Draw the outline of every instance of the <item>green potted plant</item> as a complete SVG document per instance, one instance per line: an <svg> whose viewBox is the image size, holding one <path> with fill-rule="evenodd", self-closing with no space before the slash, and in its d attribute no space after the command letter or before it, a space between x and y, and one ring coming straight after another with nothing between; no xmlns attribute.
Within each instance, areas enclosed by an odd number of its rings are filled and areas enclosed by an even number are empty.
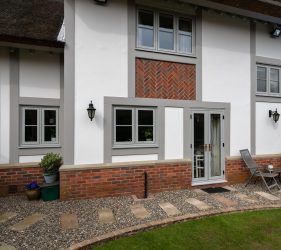
<svg viewBox="0 0 281 250"><path fill-rule="evenodd" d="M153 141L153 129L151 128L146 128L146 131L145 129L144 134L146 141Z"/></svg>
<svg viewBox="0 0 281 250"><path fill-rule="evenodd" d="M59 168L62 164L62 158L60 155L60 154L51 153L47 153L42 159L39 165L43 168L43 175L46 183L52 183L56 181L57 180L58 170Z"/></svg>
<svg viewBox="0 0 281 250"><path fill-rule="evenodd" d="M40 197L41 191L40 193L40 188L36 181L33 181L29 183L26 186L26 188L25 193L29 201L30 200L38 200Z"/></svg>

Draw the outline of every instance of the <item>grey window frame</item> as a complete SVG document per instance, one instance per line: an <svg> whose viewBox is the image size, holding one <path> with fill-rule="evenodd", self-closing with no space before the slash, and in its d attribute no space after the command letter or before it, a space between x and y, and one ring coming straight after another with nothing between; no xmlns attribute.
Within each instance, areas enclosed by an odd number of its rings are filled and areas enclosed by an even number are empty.
<svg viewBox="0 0 281 250"><path fill-rule="evenodd" d="M169 54L185 56L195 56L196 49L195 46L195 37L196 31L195 22L195 18L191 16L178 13L158 10L154 10L150 8L142 7L138 7L136 10L136 45L135 45L137 50L141 50ZM138 30L139 26L139 13L140 11L145 12L152 12L153 14L154 26L153 25L154 31L154 47L141 46L139 40L139 34ZM160 14L169 15L173 16L173 20L174 28L173 26L174 46L174 50L162 49L159 46L160 41L159 40L159 29L160 21L159 23ZM179 41L178 37L179 33L179 19L190 20L192 24L191 41L191 53L187 53L179 51Z"/></svg>
<svg viewBox="0 0 281 250"><path fill-rule="evenodd" d="M21 134L20 147L32 147L37 146L35 147L55 146L59 146L59 108L57 107L51 107L43 106L45 107L37 106L21 106L20 119L21 127L20 136ZM25 110L37 110L37 137L37 141L35 142L26 142L25 139ZM53 142L44 141L44 111L47 110L55 110L56 112L56 140L57 141Z"/></svg>
<svg viewBox="0 0 281 250"><path fill-rule="evenodd" d="M155 145L156 143L156 108L148 107L130 107L114 106L113 109L113 148L125 146L128 147L135 147L151 145ZM130 142L117 142L116 139L116 110L131 110L132 112L132 141ZM141 110L148 110L153 112L153 141L139 141L138 138L138 111Z"/></svg>
<svg viewBox="0 0 281 250"><path fill-rule="evenodd" d="M256 67L256 94L260 96L268 96L277 97L281 97L281 83L280 79L281 67L276 66L272 65L257 64ZM258 67L262 67L266 69L266 92L262 92L258 91L257 86L258 81L257 74L257 69ZM278 70L279 74L279 93L275 93L270 91L270 87L271 82L270 75L270 71L271 69L275 69Z"/></svg>
<svg viewBox="0 0 281 250"><path fill-rule="evenodd" d="M50 107L45 107L41 108L41 118L42 116L41 123L41 131L42 137L41 144L46 145L57 145L59 143L58 136L59 130L58 111L59 113L58 108ZM56 129L56 140L54 141L46 141L44 140L45 136L45 129L44 129L46 125L44 124L45 122L45 116L44 112L45 110L49 110L56 111L56 125L55 123Z"/></svg>
<svg viewBox="0 0 281 250"><path fill-rule="evenodd" d="M40 114L40 108L36 107L31 107L33 106L27 107L29 106L23 106L25 107L21 107L21 144L26 146L29 145L39 145L40 143L40 119L41 121ZM28 110L36 110L37 112L37 141L31 142L26 142L25 139L25 126L26 128L25 119L25 111Z"/></svg>

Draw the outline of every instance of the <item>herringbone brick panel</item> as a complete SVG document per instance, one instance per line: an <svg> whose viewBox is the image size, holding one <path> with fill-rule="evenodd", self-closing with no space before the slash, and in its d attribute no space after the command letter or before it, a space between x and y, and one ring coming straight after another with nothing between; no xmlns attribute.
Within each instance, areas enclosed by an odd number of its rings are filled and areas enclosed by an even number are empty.
<svg viewBox="0 0 281 250"><path fill-rule="evenodd" d="M196 100L196 70L195 65L179 63L160 61L147 59L137 58L136 61L136 82L135 89L136 97L153 98L171 99L190 100Z"/></svg>

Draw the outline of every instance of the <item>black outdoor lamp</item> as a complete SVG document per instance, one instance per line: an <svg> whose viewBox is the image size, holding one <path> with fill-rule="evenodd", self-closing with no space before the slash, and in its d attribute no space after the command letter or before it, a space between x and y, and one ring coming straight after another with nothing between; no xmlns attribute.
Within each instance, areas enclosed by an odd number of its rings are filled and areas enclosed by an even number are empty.
<svg viewBox="0 0 281 250"><path fill-rule="evenodd" d="M92 105L92 101L91 101L88 108L87 109L89 119L90 117L91 122L95 116L95 114L96 108L95 110L93 103Z"/></svg>
<svg viewBox="0 0 281 250"><path fill-rule="evenodd" d="M281 34L281 26L277 25L273 28L273 29L271 33L271 36L274 38L278 38Z"/></svg>
<svg viewBox="0 0 281 250"><path fill-rule="evenodd" d="M98 4L106 4L107 2L107 0L93 0Z"/></svg>
<svg viewBox="0 0 281 250"><path fill-rule="evenodd" d="M273 120L276 124L279 119L280 115L277 111L277 108L276 111L269 110L269 117L272 117Z"/></svg>

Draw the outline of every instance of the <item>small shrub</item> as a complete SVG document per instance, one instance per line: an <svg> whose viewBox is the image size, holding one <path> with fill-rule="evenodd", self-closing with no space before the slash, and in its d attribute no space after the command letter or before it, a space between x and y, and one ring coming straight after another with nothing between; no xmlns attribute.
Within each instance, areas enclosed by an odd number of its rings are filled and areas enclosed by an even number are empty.
<svg viewBox="0 0 281 250"><path fill-rule="evenodd" d="M42 159L39 165L43 168L43 171L45 175L51 175L56 174L56 173L61 165L62 165L62 156L60 156L60 154L51 153L47 153Z"/></svg>

